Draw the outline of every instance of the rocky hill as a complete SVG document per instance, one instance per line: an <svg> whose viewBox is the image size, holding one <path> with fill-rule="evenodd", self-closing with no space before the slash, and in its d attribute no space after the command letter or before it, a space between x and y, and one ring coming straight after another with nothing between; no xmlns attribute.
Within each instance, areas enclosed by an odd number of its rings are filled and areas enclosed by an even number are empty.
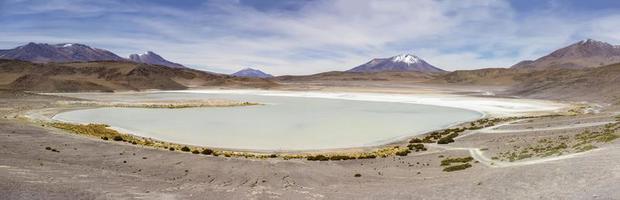
<svg viewBox="0 0 620 200"><path fill-rule="evenodd" d="M423 83L439 83L447 85L468 85L477 87L490 86L502 86L506 89L502 92L497 92L498 95L507 96L515 96L529 98L562 100L571 101L588 101L606 103L620 103L620 63L599 67L591 67L578 69L570 68L553 68L533 70L527 69L515 69L495 68L457 71L442 75L436 76Z"/></svg>
<svg viewBox="0 0 620 200"><path fill-rule="evenodd" d="M582 68L603 66L620 62L620 46L614 45L604 42L589 39L578 42L557 50L547 55L532 61L530 60L522 61L512 66L511 68L520 69L534 69L567 68L577 69Z"/></svg>
<svg viewBox="0 0 620 200"><path fill-rule="evenodd" d="M274 77L270 74L268 74L260 70L250 68L246 68L231 74L232 76L241 77L248 77L261 78L265 78Z"/></svg>
<svg viewBox="0 0 620 200"><path fill-rule="evenodd" d="M165 59L159 55L151 51L148 51L148 52L140 54L132 54L129 56L129 60L139 63L142 63L156 65L160 65L169 67L174 68L186 68L183 65L169 61Z"/></svg>

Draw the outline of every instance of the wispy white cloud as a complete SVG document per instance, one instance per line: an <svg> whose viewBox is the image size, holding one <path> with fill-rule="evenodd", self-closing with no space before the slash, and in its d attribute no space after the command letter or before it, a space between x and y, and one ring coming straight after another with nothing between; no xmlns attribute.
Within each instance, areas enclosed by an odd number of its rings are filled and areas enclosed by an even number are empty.
<svg viewBox="0 0 620 200"><path fill-rule="evenodd" d="M614 43L620 43L619 15L609 14L593 15L589 13L579 13L565 14L572 9L552 4L544 9L525 12L516 10L510 2L495 0L459 1L407 0L375 1L348 0L286 1L295 9L264 9L238 1L173 1L162 3L147 1L22 0L7 0L0 3L0 23L4 24L0 31L0 48L9 48L29 41L55 43L60 42L80 42L112 50L122 55L149 50L153 50L174 61L189 65L228 72L248 66L257 67L274 74L306 74L332 70L344 70L365 62L374 57L386 57L402 53L414 53L431 63L449 70L509 66L523 59L536 58L554 49L586 37L598 38Z"/></svg>

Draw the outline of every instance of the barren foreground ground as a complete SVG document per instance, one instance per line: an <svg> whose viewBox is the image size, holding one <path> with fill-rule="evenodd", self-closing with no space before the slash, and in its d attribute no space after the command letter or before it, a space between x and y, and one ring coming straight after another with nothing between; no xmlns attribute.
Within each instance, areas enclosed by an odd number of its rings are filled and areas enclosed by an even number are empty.
<svg viewBox="0 0 620 200"><path fill-rule="evenodd" d="M517 151L521 155L522 150L537 144L554 145L561 143L572 144L576 134L582 133L586 129L595 131L610 123L615 123L618 108L606 107L601 113L564 117L551 117L516 121L485 129L467 132L448 145L428 145L429 151L411 153L407 156L345 161L315 161L274 159L254 160L208 156L137 147L115 142L73 135L60 131L38 126L12 118L15 112L49 106L55 101L66 98L2 92L0 100L0 111L3 117L0 121L0 199L129 199L133 198L154 199L618 199L620 178L620 140L602 143L593 143L594 149L581 152L568 151L544 157L534 154L529 157L525 156L511 162L506 154ZM450 157L460 157L473 156L472 167L461 171L443 172L444 166L440 166L441 160ZM46 150L47 146L58 151Z"/></svg>

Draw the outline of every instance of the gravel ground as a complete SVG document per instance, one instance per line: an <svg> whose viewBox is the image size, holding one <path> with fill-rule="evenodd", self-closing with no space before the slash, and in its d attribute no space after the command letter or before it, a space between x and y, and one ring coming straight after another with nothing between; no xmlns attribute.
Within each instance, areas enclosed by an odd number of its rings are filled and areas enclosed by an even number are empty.
<svg viewBox="0 0 620 200"><path fill-rule="evenodd" d="M2 114L8 118L0 120L0 199L245 199L620 199L618 187L620 180L620 144L618 140L601 146L596 150L572 158L527 165L495 168L472 162L473 167L462 171L442 172L441 157L461 157L470 155L468 151L432 148L422 153L413 153L408 156L360 160L317 162L313 161L269 159L265 160L253 160L207 156L145 148L73 135L9 118L18 104L20 109L44 108L56 97L2 95ZM508 137L501 134L475 134L458 139L451 147L468 146L478 147L495 145L499 148L509 148L510 144L501 143L497 137ZM509 137L532 138L540 136L538 132L511 133ZM57 151L46 150L46 146ZM553 123L552 119L544 123Z"/></svg>

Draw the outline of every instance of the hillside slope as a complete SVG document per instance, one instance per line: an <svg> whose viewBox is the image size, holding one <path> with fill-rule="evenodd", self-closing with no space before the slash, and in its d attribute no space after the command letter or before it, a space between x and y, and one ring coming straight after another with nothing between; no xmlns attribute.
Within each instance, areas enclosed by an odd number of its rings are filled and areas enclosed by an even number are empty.
<svg viewBox="0 0 620 200"><path fill-rule="evenodd" d="M6 89L48 92L104 91L157 89L170 90L186 89L190 87L207 87L211 86L232 87L246 87L267 88L277 85L270 81L259 79L233 77L226 75L216 74L185 68L177 69L156 65L151 65L122 61L77 62L73 63L55 63L41 64L11 60L0 60L0 84Z"/></svg>
<svg viewBox="0 0 620 200"><path fill-rule="evenodd" d="M477 85L500 86L510 86L518 83L524 79L530 72L529 70L510 69L502 68L484 68L486 69L466 70L459 70L452 72L440 75L433 79L428 81L428 83L458 84L461 85Z"/></svg>
<svg viewBox="0 0 620 200"><path fill-rule="evenodd" d="M547 55L532 61L530 60L522 61L512 66L511 68L522 69L532 69L536 70L558 68L569 68L576 69L592 67L598 67L620 62L620 46L613 45L608 43L590 39L586 39L575 43L563 48L558 49Z"/></svg>
<svg viewBox="0 0 620 200"><path fill-rule="evenodd" d="M506 91L508 94L530 98L539 98L578 101L590 101L612 103L619 103L620 99L620 63L601 67L582 69L563 69L549 70L529 73L526 78Z"/></svg>
<svg viewBox="0 0 620 200"><path fill-rule="evenodd" d="M291 76L293 75L281 76L276 77L269 79L279 82L323 82L327 81L332 82L352 82L356 81L379 82L405 82L414 83L426 81L432 79L436 74L429 73L411 72L392 72L394 71L366 73L362 72L349 72L333 71L331 72L327 72L309 75L305 75Z"/></svg>

